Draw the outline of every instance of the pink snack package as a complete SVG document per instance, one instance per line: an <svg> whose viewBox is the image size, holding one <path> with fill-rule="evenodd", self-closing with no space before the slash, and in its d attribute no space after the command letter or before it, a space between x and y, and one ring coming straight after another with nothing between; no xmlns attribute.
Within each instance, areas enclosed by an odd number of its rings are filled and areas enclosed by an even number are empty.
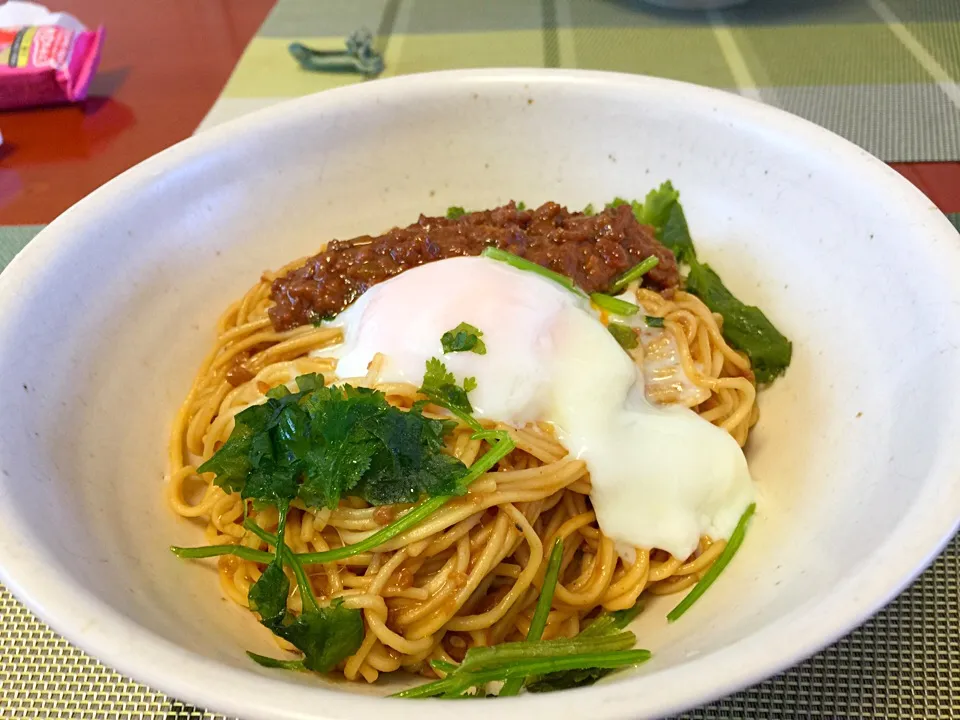
<svg viewBox="0 0 960 720"><path fill-rule="evenodd" d="M57 25L41 25L6 28L0 28L0 110L13 109L78 101L84 99L99 62L104 33L103 26L94 31L76 31Z"/></svg>

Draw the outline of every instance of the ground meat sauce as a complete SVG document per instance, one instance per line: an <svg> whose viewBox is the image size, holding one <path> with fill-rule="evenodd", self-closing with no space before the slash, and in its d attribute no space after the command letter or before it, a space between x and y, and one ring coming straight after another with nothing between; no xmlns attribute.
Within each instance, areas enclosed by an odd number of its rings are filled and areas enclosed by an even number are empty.
<svg viewBox="0 0 960 720"><path fill-rule="evenodd" d="M323 252L307 260L304 265L273 281L271 296L276 304L268 310L274 327L280 331L337 315L370 287L412 267L451 257L480 255L486 246L494 245L571 278L586 292L603 292L624 272L652 254L658 257L660 263L644 277L644 284L670 294L679 282L678 269L673 253L657 241L651 228L640 224L626 204L591 216L570 212L555 203L547 203L534 210L519 210L513 202L495 209L465 214L456 219L421 216L418 222L405 228L395 228L380 237L363 236L347 241L332 240Z"/></svg>

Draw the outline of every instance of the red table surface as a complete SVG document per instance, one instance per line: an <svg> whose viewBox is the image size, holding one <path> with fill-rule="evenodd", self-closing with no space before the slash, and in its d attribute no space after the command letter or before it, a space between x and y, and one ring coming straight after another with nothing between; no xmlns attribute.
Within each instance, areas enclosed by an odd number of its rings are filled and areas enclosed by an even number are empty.
<svg viewBox="0 0 960 720"><path fill-rule="evenodd" d="M105 182L136 163L191 135L222 89L241 54L275 0L149 0L141 3L128 0L50 0L50 6L73 13L89 26L104 24L107 33L100 69L92 85L90 98L80 105L0 113L0 129L5 143L0 148L0 225L46 223ZM960 212L960 163L897 163L892 166L926 193L945 212Z"/></svg>

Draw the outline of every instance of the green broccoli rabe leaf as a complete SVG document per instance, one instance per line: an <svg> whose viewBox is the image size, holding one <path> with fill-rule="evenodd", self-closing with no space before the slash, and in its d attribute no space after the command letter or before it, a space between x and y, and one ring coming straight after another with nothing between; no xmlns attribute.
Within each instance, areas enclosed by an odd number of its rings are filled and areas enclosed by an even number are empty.
<svg viewBox="0 0 960 720"><path fill-rule="evenodd" d="M274 632L292 644L304 653L303 664L305 668L319 672L328 672L357 651L362 643L364 635L364 626L361 611L344 607L342 598L337 598L329 606L302 613L286 623L276 627Z"/></svg>
<svg viewBox="0 0 960 720"><path fill-rule="evenodd" d="M444 333L441 338L441 342L444 353L463 352L473 352L480 355L486 355L486 346L482 339L483 333L478 328L462 321L457 327Z"/></svg>
<svg viewBox="0 0 960 720"><path fill-rule="evenodd" d="M783 373L791 362L792 354L792 343L780 333L759 308L746 305L730 293L715 272L706 264L695 263L691 266L687 281L687 290L701 298L710 310L720 313L723 317L722 335L732 346L746 353L750 359L757 382L762 384L770 382Z"/></svg>
<svg viewBox="0 0 960 720"><path fill-rule="evenodd" d="M451 220L455 220L468 213L463 207L459 206L452 206L448 208L446 214L446 218Z"/></svg>
<svg viewBox="0 0 960 720"><path fill-rule="evenodd" d="M473 409L467 394L477 386L474 378L466 378L462 387L458 385L455 376L449 372L443 362L436 358L429 358L426 363L426 368L422 385L420 391L432 401L453 411L466 414L472 413Z"/></svg>
<svg viewBox="0 0 960 720"><path fill-rule="evenodd" d="M260 614L262 623L269 627L281 621L285 617L287 610L287 600L290 584L282 566L282 562L279 561L269 564L258 580L250 588L248 592L248 603L251 610Z"/></svg>

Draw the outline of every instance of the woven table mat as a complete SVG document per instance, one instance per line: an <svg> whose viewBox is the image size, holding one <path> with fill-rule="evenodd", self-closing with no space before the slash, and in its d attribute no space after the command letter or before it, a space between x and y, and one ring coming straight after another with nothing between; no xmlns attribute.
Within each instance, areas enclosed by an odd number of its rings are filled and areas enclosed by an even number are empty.
<svg viewBox="0 0 960 720"><path fill-rule="evenodd" d="M839 718L960 718L960 536L956 537L930 568L894 602L859 629L802 664L752 688L681 716L685 720ZM117 674L55 634L0 585L0 720L227 720L222 716L194 708ZM41 230L40 226L0 227L0 269ZM960 231L960 213L949 217Z"/></svg>
<svg viewBox="0 0 960 720"><path fill-rule="evenodd" d="M960 0L752 0L745 5L721 12L668 11L630 0L280 0L247 49L209 119L215 123L288 98L362 81L358 76L301 71L286 50L293 40L320 49L342 49L345 36L362 27L373 32L386 63L385 76L452 68L507 66L584 68L648 74L731 90L785 109L831 129L888 162L960 161Z"/></svg>

